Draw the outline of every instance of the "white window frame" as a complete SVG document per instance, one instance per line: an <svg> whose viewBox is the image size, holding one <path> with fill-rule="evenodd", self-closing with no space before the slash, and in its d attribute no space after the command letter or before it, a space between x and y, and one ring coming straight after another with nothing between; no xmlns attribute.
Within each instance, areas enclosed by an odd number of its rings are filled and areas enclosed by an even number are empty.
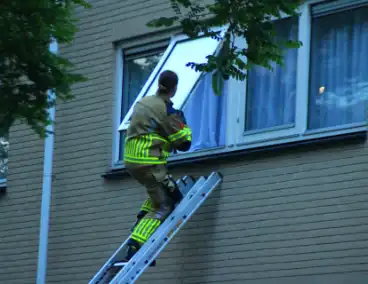
<svg viewBox="0 0 368 284"><path fill-rule="evenodd" d="M320 138L359 131L366 129L366 122L351 124L341 125L334 127L323 128L312 130L307 130L308 116L309 92L310 49L312 20L311 9L312 4L319 4L327 1L325 0L314 0L308 1L300 6L298 10L300 14L298 26L298 39L303 43L302 47L298 48L297 65L295 119L295 124L269 128L245 132L246 98L246 80L238 82L232 79L231 80L234 87L231 95L235 95L237 99L233 101L233 109L237 113L235 121L236 125L236 148L252 148L285 143L310 139ZM356 2L364 2L361 0L351 0L350 6L354 6ZM246 47L245 41L238 40L238 45ZM368 4L368 0L364 1Z"/></svg>
<svg viewBox="0 0 368 284"><path fill-rule="evenodd" d="M295 121L293 124L289 124L257 130L247 131L245 133L246 114L247 90L247 78L245 80L237 83L236 94L237 99L234 106L237 111L236 124L236 145L246 145L256 144L260 142L287 138L296 136L298 131L297 126L297 114L295 117ZM297 102L303 96L304 88L300 83L303 79L303 76L298 76L300 72L297 73L297 88L295 101ZM236 38L237 45L242 48L246 48L247 44L244 39ZM299 65L303 57L303 50L298 50L298 54L297 65ZM290 18L290 16L283 14L280 19ZM302 11L299 7L298 13L302 13ZM300 104L295 106L297 111ZM243 61L247 62L246 57ZM301 33L299 29L298 34Z"/></svg>
<svg viewBox="0 0 368 284"><path fill-rule="evenodd" d="M177 35L172 38L168 47L153 71L145 84L134 102L118 128L118 131L126 130L129 126L129 121L131 117L135 104L143 97L147 95L153 95L151 94L147 94L147 92L154 82L159 75L163 66L168 59L170 55L173 51L176 45L189 40L188 36L182 35ZM191 93L187 93L181 100L177 106L175 105L173 106L180 109L183 105L187 99L190 94ZM222 35L224 32L224 27L213 28L215 30L222 29ZM195 72L200 76L201 72ZM193 88L195 84L191 87Z"/></svg>
<svg viewBox="0 0 368 284"><path fill-rule="evenodd" d="M328 1L326 0L307 0L300 6L298 10L300 14L298 25L298 40L302 41L303 45L298 49L297 62L297 75L295 107L295 124L259 130L252 133L249 131L245 132L246 98L246 87L247 81L238 81L232 78L228 82L228 93L229 91L227 106L228 108L226 142L225 146L206 149L193 152L176 154L169 157L169 161L186 159L195 157L204 156L275 145L279 145L288 143L322 138L363 131L367 131L367 123L365 122L311 130L307 130L308 116L309 92L310 48L312 22L311 5L318 4ZM169 54L177 41L186 39L186 36L173 36L169 46L143 88L133 105L144 95L154 80ZM118 97L117 101L119 122L120 120L121 99L122 61L122 52L117 52L117 70L117 81L116 90ZM118 129L126 129L127 125L124 120L124 124L114 123L114 133L120 134ZM119 139L114 139L115 147L115 157L118 157ZM114 159L113 168L119 168L123 167L123 163ZM246 42L236 38L237 45L246 47ZM357 2L362 3L362 0L350 0L349 6L355 6ZM131 108L126 117L130 117L132 109ZM364 1L368 4L368 0ZM283 18L288 17L284 15Z"/></svg>
<svg viewBox="0 0 368 284"><path fill-rule="evenodd" d="M132 114L133 108L134 106L137 102L148 90L151 85L154 81L157 75L157 74L166 60L175 44L175 43L171 42L156 66L143 87L139 94L121 123L118 127L118 131L126 130L129 125L129 120ZM121 83L123 76L123 70L121 70ZM123 58L122 61L120 62L123 62ZM123 69L123 67L120 68ZM120 93L121 94L122 90Z"/></svg>
<svg viewBox="0 0 368 284"><path fill-rule="evenodd" d="M123 165L123 161L119 159L120 142L120 131L124 131L128 128L130 119L134 106L143 96L147 95L147 92L158 77L163 66L169 57L176 45L176 44L190 40L188 36L181 34L177 35L171 36L170 41L164 53L143 87L132 105L122 121L120 119L121 117L122 89L124 57L123 54L124 47L123 42L115 47L115 69L114 92L116 97L114 107L113 139L113 143L112 168L118 168ZM211 29L214 31L222 31L221 36L223 36L226 30L227 26L215 27ZM190 93L190 91L181 101L179 108L183 106L187 100ZM216 50L217 52L221 43L218 43ZM198 78L200 78L201 74L202 73L198 72ZM192 85L192 89L195 87L197 82ZM203 37L203 34L198 35Z"/></svg>
<svg viewBox="0 0 368 284"><path fill-rule="evenodd" d="M112 146L113 150L112 161L112 168L120 168L123 164L119 158L120 146L121 141L120 140L120 132L117 130L121 124L122 108L123 84L123 73L124 59L123 52L125 48L124 43L121 43L115 46L115 70L114 85L115 101L113 109L114 118L113 121L113 137ZM159 62L149 77L148 81L153 80L152 75L158 70L158 64L159 66L163 58L161 58ZM167 47L166 49L166 50L170 47ZM162 57L164 58L164 53Z"/></svg>

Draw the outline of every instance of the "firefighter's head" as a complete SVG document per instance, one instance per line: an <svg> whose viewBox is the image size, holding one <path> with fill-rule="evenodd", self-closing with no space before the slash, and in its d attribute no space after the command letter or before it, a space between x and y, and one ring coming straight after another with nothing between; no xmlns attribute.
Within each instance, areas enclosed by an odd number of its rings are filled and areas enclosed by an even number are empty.
<svg viewBox="0 0 368 284"><path fill-rule="evenodd" d="M176 73L170 70L165 70L160 74L158 82L158 93L163 95L167 95L172 98L175 94L177 89L178 81L178 77Z"/></svg>

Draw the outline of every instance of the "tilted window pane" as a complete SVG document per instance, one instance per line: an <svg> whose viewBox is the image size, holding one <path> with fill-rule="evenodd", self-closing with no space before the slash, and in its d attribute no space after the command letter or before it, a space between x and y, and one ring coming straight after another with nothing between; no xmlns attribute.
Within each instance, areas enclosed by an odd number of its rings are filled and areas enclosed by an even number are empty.
<svg viewBox="0 0 368 284"><path fill-rule="evenodd" d="M162 51L158 51L155 53L150 55L132 58L128 58L124 60L123 73L123 88L121 112L121 122L124 118L127 113L147 80L160 59L163 53ZM119 160L123 159L122 158L125 138L125 131L120 131L120 141Z"/></svg>
<svg viewBox="0 0 368 284"><path fill-rule="evenodd" d="M141 92L135 101L135 103L138 102L141 97L155 95L158 87L159 74L167 69L173 71L178 74L179 80L175 96L172 100L175 109L181 109L193 87L196 83L201 73L194 70L186 65L190 62L200 63L205 63L208 61L207 56L214 54L220 42L209 37L202 37L194 39L181 39L177 38L172 41L169 48L166 51L160 63L160 67L152 75L152 80L147 81ZM127 128L133 111L134 103L133 105L129 110L119 127L119 131Z"/></svg>
<svg viewBox="0 0 368 284"><path fill-rule="evenodd" d="M207 62L206 56L213 54L216 50L219 44L217 40L207 37L202 38L186 40L177 43L170 54L168 58L161 68L160 73L166 70L171 70L177 73L179 80L176 94L172 99L175 108L180 109L187 98L188 95L197 81L201 73L194 70L186 66L187 62L203 63ZM155 95L158 85L158 80L159 76L157 75L147 92L147 95Z"/></svg>
<svg viewBox="0 0 368 284"><path fill-rule="evenodd" d="M273 62L271 64L274 70L270 70L260 66L253 67L248 74L247 87L246 116L245 131L257 130L295 123L295 103L296 89L297 59L298 49L284 48L284 67ZM298 40L298 20L294 17L276 21L277 41L281 40L284 41L288 39L293 40Z"/></svg>
<svg viewBox="0 0 368 284"><path fill-rule="evenodd" d="M8 139L4 137L0 137L0 181L7 178L8 170L8 156L9 144Z"/></svg>
<svg viewBox="0 0 368 284"><path fill-rule="evenodd" d="M368 7L356 9L313 19L312 31L310 77L309 98L309 106L308 129L316 129L362 122L365 120L364 110L368 97Z"/></svg>

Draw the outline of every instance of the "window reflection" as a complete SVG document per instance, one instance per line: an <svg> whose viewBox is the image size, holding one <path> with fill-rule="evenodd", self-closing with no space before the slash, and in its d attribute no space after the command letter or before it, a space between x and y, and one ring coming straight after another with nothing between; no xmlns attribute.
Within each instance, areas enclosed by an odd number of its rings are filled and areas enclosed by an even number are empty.
<svg viewBox="0 0 368 284"><path fill-rule="evenodd" d="M142 88L159 61L163 53L163 50L156 50L149 54L138 56L125 58L123 68L123 90L122 99L121 122L124 118L127 113L134 102L139 93ZM125 137L125 131L120 131L120 139L119 160L123 159L123 153Z"/></svg>
<svg viewBox="0 0 368 284"><path fill-rule="evenodd" d="M311 61L309 96L309 108L308 129L314 129L363 122L365 119L365 108L368 102L368 65L365 63L368 62L368 7L351 10L321 17L313 18L312 28Z"/></svg>

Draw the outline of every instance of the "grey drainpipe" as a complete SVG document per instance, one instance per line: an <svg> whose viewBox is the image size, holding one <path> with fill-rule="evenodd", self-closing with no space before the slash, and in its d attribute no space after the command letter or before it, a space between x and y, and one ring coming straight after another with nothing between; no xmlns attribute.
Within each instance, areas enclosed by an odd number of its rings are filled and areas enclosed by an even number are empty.
<svg viewBox="0 0 368 284"><path fill-rule="evenodd" d="M53 152L54 136L53 134L49 134L45 140L44 151L44 160L43 183L42 191L41 212L40 222L39 245L38 255L37 274L37 284L45 284L46 282L47 267L48 245L49 220L50 212L52 180ZM50 44L49 48L51 52L56 53L58 52L58 46L56 40ZM55 117L55 107L48 109L51 120L54 121ZM53 131L53 125L49 125L47 129L50 131ZM50 91L49 96L55 96Z"/></svg>

